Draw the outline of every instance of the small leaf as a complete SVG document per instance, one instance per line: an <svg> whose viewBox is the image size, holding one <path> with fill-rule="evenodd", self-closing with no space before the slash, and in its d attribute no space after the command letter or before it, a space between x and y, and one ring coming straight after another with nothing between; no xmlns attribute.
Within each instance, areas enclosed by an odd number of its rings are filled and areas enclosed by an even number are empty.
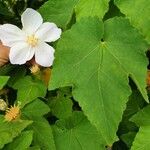
<svg viewBox="0 0 150 150"><path fill-rule="evenodd" d="M150 133L150 118L149 120L150 112L150 105L148 105L148 106L141 110L130 119L130 120L134 122L139 126L140 126L140 128L134 140L133 144L131 148L131 150L148 150L150 146L150 137L149 139Z"/></svg>
<svg viewBox="0 0 150 150"><path fill-rule="evenodd" d="M133 144L131 148L131 150L149 150L150 146L150 137L149 139L150 135L150 126L144 126L140 127L139 131L136 136L134 140Z"/></svg>
<svg viewBox="0 0 150 150"><path fill-rule="evenodd" d="M79 20L84 17L90 17L90 16L92 17L96 16L102 19L107 11L108 11L109 5L109 1L111 0L91 0L93 1L89 0L80 0L76 7L75 12L76 10L76 14L77 20Z"/></svg>
<svg viewBox="0 0 150 150"><path fill-rule="evenodd" d="M60 90L57 92L57 96L52 99L52 98L49 99L49 103L48 103L51 109L52 114L56 116L57 118L62 119L66 118L72 115L72 109L73 103L71 99L66 93L66 91Z"/></svg>
<svg viewBox="0 0 150 150"><path fill-rule="evenodd" d="M57 24L59 27L64 28L65 28L70 21L73 13L73 10L78 1L79 0L51 0L47 2L39 9L39 11L42 15L45 21L53 22ZM47 11L48 9L48 13Z"/></svg>
<svg viewBox="0 0 150 150"><path fill-rule="evenodd" d="M125 14L127 18L129 18L130 21L132 25L138 29L139 29L140 33L142 33L146 40L150 43L150 19L147 18L149 18L150 10L150 0L141 0L143 1L139 0L115 0L117 6L120 8L121 12Z"/></svg>
<svg viewBox="0 0 150 150"><path fill-rule="evenodd" d="M51 127L46 119L45 119L41 117L34 117L33 119L32 117L33 123L30 127L30 129L32 129L34 133L33 136L33 144L34 142L36 146L37 143L39 145L41 149L46 150L56 150L54 141L52 132Z"/></svg>
<svg viewBox="0 0 150 150"><path fill-rule="evenodd" d="M125 144L129 147L127 148L130 148L135 137L136 136L136 132L128 132L128 133L121 135L121 138L124 143L127 143Z"/></svg>
<svg viewBox="0 0 150 150"><path fill-rule="evenodd" d="M144 107L145 103L146 103L141 94L137 89L133 89L135 90L132 90L132 92L131 96L130 96L126 106L126 108L123 114L121 123L119 124L118 135L123 136L121 135L125 135L129 133L137 132L138 130L138 129L135 123L130 121L130 118L134 115L141 109Z"/></svg>
<svg viewBox="0 0 150 150"><path fill-rule="evenodd" d="M26 128L26 127L32 123L32 121L25 120L21 120L9 122L4 121L4 118L1 114L0 116L0 149L3 148L4 145L8 143L12 142L13 138L14 138L20 134L22 130Z"/></svg>
<svg viewBox="0 0 150 150"><path fill-rule="evenodd" d="M47 89L45 85L42 81L38 80L34 80L29 76L27 76L23 78L19 80L17 80L19 81L15 83L13 87L18 90L17 95L17 101L21 102L21 107L23 107L27 104L31 102L38 97L44 97L46 93L46 89Z"/></svg>
<svg viewBox="0 0 150 150"><path fill-rule="evenodd" d="M96 129L90 123L84 115L80 112L74 112L72 116L67 119L63 120L57 121L56 126L54 126L54 135L55 139L56 147L57 150L67 150L65 149L72 150L103 150L105 146L103 145L104 143L100 135L98 135L98 133Z"/></svg>
<svg viewBox="0 0 150 150"><path fill-rule="evenodd" d="M12 150L10 149L15 150L23 150L27 149L30 145L32 141L33 136L33 132L31 131L26 131L22 132L19 136L14 139L12 143L10 143L4 147L4 150Z"/></svg>
<svg viewBox="0 0 150 150"><path fill-rule="evenodd" d="M123 117L123 121L129 121L130 118L140 110L144 107L146 102L144 100L141 94L138 90L132 90L132 93L130 97L129 96L129 101L127 102L127 106L125 111L124 112Z"/></svg>
<svg viewBox="0 0 150 150"><path fill-rule="evenodd" d="M32 116L36 116L41 117L46 114L50 111L50 108L45 103L38 99L35 99L34 101L26 105L22 110L22 115L31 117Z"/></svg>
<svg viewBox="0 0 150 150"><path fill-rule="evenodd" d="M9 78L8 76L0 76L0 89L4 88L3 87L7 82Z"/></svg>
<svg viewBox="0 0 150 150"><path fill-rule="evenodd" d="M145 108L141 110L130 119L130 120L134 122L139 126L150 126L150 118L149 120L150 112L150 105L146 106L148 107L143 107Z"/></svg>
<svg viewBox="0 0 150 150"><path fill-rule="evenodd" d="M73 104L71 100L72 99L62 98L56 98L56 99L51 101L49 104L53 115L54 115L58 118L63 119L69 117L72 113L72 108Z"/></svg>
<svg viewBox="0 0 150 150"><path fill-rule="evenodd" d="M48 113L49 111L49 107L41 101L38 99L27 105L22 109L22 113L23 117L29 119L33 121L33 124L28 128L32 130L33 130L33 141L34 145L39 145L41 149L48 150L55 150L55 146L52 132L51 127L46 119L42 117L44 115Z"/></svg>

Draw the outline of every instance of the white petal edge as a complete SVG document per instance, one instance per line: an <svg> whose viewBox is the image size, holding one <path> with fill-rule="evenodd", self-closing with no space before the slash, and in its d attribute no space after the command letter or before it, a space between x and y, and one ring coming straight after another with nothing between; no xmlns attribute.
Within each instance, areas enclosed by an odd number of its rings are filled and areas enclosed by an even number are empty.
<svg viewBox="0 0 150 150"><path fill-rule="evenodd" d="M22 26L23 24L23 30L27 32L29 34L34 34L38 28L42 25L43 21L43 19L41 15L35 10L31 8L27 8L23 13L21 16Z"/></svg>
<svg viewBox="0 0 150 150"><path fill-rule="evenodd" d="M56 26L56 24L48 22L46 22L42 24L35 34L36 36L37 37L42 40L46 42L53 42L59 39L61 35L62 32L61 29Z"/></svg>
<svg viewBox="0 0 150 150"><path fill-rule="evenodd" d="M24 41L26 37L24 32L16 26L11 24L3 24L5 25L0 25L0 39L3 44L3 45L11 47L14 43L22 41Z"/></svg>
<svg viewBox="0 0 150 150"><path fill-rule="evenodd" d="M35 53L35 59L36 63L44 67L48 67L52 66L54 59L54 51L55 51L53 47L52 47L46 43L45 42L41 42L38 46L37 48L36 46Z"/></svg>
<svg viewBox="0 0 150 150"><path fill-rule="evenodd" d="M34 56L34 49L31 49L28 44L24 42L21 42L16 44L12 47L11 47L9 55L9 57L11 64L18 64L20 65L24 64Z"/></svg>

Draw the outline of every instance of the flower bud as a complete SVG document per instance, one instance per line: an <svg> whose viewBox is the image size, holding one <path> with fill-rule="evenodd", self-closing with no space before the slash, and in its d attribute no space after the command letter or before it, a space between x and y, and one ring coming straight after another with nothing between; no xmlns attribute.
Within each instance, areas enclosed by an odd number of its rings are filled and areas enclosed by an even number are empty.
<svg viewBox="0 0 150 150"><path fill-rule="evenodd" d="M0 99L0 109L1 111L5 111L7 108L7 103L2 99Z"/></svg>

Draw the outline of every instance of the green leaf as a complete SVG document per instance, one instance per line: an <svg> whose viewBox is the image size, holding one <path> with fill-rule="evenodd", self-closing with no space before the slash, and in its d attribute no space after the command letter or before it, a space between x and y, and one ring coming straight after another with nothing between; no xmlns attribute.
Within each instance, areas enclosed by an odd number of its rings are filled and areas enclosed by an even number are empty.
<svg viewBox="0 0 150 150"><path fill-rule="evenodd" d="M144 107L145 103L145 102L141 94L138 90L132 90L132 94L129 98L129 100L127 104L126 110L124 112L123 118L124 120L128 120L136 113Z"/></svg>
<svg viewBox="0 0 150 150"><path fill-rule="evenodd" d="M56 98L56 99L51 101L49 104L53 115L54 115L58 118L62 118L61 119L69 117L72 113L72 108L73 104L71 100L72 99L62 98Z"/></svg>
<svg viewBox="0 0 150 150"><path fill-rule="evenodd" d="M136 136L134 140L133 144L131 148L131 150L149 150L150 146L150 137L149 139L150 135L150 126L144 126L140 127L139 131Z"/></svg>
<svg viewBox="0 0 150 150"><path fill-rule="evenodd" d="M33 123L30 127L30 130L31 128L34 132L33 137L33 141L34 145L38 144L42 150L56 150L53 137L51 126L49 124L47 120L41 117L34 117L33 119L32 117Z"/></svg>
<svg viewBox="0 0 150 150"><path fill-rule="evenodd" d="M139 126L150 126L150 118L149 120L150 112L150 105L149 105L143 109L133 116L130 120L134 122Z"/></svg>
<svg viewBox="0 0 150 150"><path fill-rule="evenodd" d="M127 143L125 144L129 147L127 148L130 148L135 137L136 133L137 132L128 132L128 133L121 135L121 138L124 143Z"/></svg>
<svg viewBox="0 0 150 150"><path fill-rule="evenodd" d="M0 76L0 89L4 88L3 87L7 82L9 78L8 76Z"/></svg>
<svg viewBox="0 0 150 150"><path fill-rule="evenodd" d="M4 147L4 150L26 150L30 145L32 141L33 136L33 132L31 131L24 131L26 132L22 132L19 136L14 139L12 143L10 143Z"/></svg>
<svg viewBox="0 0 150 150"><path fill-rule="evenodd" d="M123 114L122 120L119 126L118 133L120 135L125 134L129 132L137 132L138 129L135 123L130 121L130 118L141 109L143 108L146 102L144 100L140 92L136 89L137 90L132 90L132 94L129 98L129 102L128 100L127 105L125 110Z"/></svg>
<svg viewBox="0 0 150 150"><path fill-rule="evenodd" d="M47 89L45 85L42 81L38 80L34 80L29 76L27 76L23 78L19 80L17 80L19 81L15 83L13 87L18 90L17 95L17 101L21 102L21 107L23 107L27 104L31 102L38 97L44 97L46 93L46 89Z"/></svg>
<svg viewBox="0 0 150 150"><path fill-rule="evenodd" d="M123 112L125 108L126 104L128 98L131 93L128 83L128 76L130 75L135 82L141 92L147 101L147 94L145 88L146 67L148 63L146 59L145 52L148 47L142 38L142 37L129 23L127 19L121 18L114 18L107 21L103 24L98 18L87 18L77 23L73 26L71 30L65 32L62 37L57 46L56 54L55 55L56 57L52 72L52 78L48 88L51 90L60 87L73 85L73 95L76 101L77 100L90 121L96 126L98 130L102 135L108 145L111 145L116 139L116 132L118 128L118 125L121 120ZM102 38L105 41L101 41Z"/></svg>
<svg viewBox="0 0 150 150"><path fill-rule="evenodd" d="M39 11L43 17L45 21L53 22L57 24L58 26L62 28L66 28L67 25L70 21L71 20L74 8L78 1L78 0L51 0L47 2L39 9Z"/></svg>
<svg viewBox="0 0 150 150"><path fill-rule="evenodd" d="M107 11L108 11L109 5L109 1L111 0L102 0L104 1L100 0L80 0L76 7L75 12L76 10L76 14L77 20L79 20L84 17L91 17L89 16L93 17L96 16L102 19Z"/></svg>
<svg viewBox="0 0 150 150"><path fill-rule="evenodd" d="M150 133L150 122L149 118L150 114L150 105L149 105L143 109L136 114L131 118L131 121L135 122L139 127L140 125L140 128L136 136L132 146L131 149L132 150L148 150L150 145L150 137L149 139Z"/></svg>
<svg viewBox="0 0 150 150"><path fill-rule="evenodd" d="M22 110L22 115L31 117L31 116L35 117L33 116L41 117L46 114L50 111L50 108L45 103L38 99L37 99L32 102L26 105Z"/></svg>
<svg viewBox="0 0 150 150"><path fill-rule="evenodd" d="M150 43L150 19L147 18L149 18L150 10L150 0L141 0L143 1L139 0L115 0L117 6L120 8L121 12L125 14L127 18L129 18L130 21L132 25L138 29L142 33L146 40Z"/></svg>
<svg viewBox="0 0 150 150"><path fill-rule="evenodd" d="M29 119L33 121L33 124L28 128L32 130L33 130L33 141L34 145L36 145L38 144L42 150L55 150L55 146L52 132L51 127L45 118L41 117L44 115L48 113L49 111L49 107L41 101L38 99L27 105L23 108L22 113L23 117Z"/></svg>
<svg viewBox="0 0 150 150"><path fill-rule="evenodd" d="M28 125L32 123L32 121L25 120L21 120L10 122L8 122L4 121L4 118L1 114L0 117L0 149L3 148L4 145L8 143L12 142L13 138L14 138L20 134L22 130L24 130Z"/></svg>
<svg viewBox="0 0 150 150"><path fill-rule="evenodd" d="M57 121L56 126L54 126L54 136L57 150L67 150L65 149L72 150L103 150L105 146L103 145L104 143L102 139L95 128L96 127L93 127L84 115L80 112L74 112L72 116L65 120L63 120Z"/></svg>
<svg viewBox="0 0 150 150"><path fill-rule="evenodd" d="M56 116L57 118L62 119L66 118L72 115L72 111L73 103L70 97L69 98L67 94L66 96L66 92L62 90L61 90L57 92L57 96L52 99L50 96L49 101L48 103L51 109L52 114Z"/></svg>

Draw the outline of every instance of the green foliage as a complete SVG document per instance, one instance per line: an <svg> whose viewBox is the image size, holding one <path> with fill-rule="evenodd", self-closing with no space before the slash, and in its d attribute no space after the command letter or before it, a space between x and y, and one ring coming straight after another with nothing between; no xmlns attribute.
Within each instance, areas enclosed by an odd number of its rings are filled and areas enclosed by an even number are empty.
<svg viewBox="0 0 150 150"><path fill-rule="evenodd" d="M84 115L80 112L74 112L71 117L68 118L64 120L61 120L57 121L55 126L53 127L54 131L54 135L56 143L56 146L57 150L64 150L68 149L73 150L90 150L92 149L97 150L104 149L105 146L104 145L103 140L99 134L98 134L96 129L90 123Z"/></svg>
<svg viewBox="0 0 150 150"><path fill-rule="evenodd" d="M62 89L57 92L57 96L53 98L49 99L49 103L48 103L51 109L52 114L57 117L57 118L62 119L66 118L72 115L72 111L73 103L70 96L72 96L68 94L71 94L67 92L69 91L65 91L68 89Z"/></svg>
<svg viewBox="0 0 150 150"><path fill-rule="evenodd" d="M139 28L139 32L142 33L146 40L150 43L150 20L147 18L149 18L150 10L150 0L141 0L143 1L139 0L115 0L116 3L119 8L120 8L121 12L123 12L126 16L130 20L132 25L136 27L138 30Z"/></svg>
<svg viewBox="0 0 150 150"><path fill-rule="evenodd" d="M140 125L140 128L137 134L133 143L133 145L131 149L132 150L136 150L138 149L145 150L149 149L150 143L149 134L150 136L150 123L149 119L150 111L150 105L149 105L140 111L135 115L131 118L131 121L135 122L139 127Z"/></svg>
<svg viewBox="0 0 150 150"><path fill-rule="evenodd" d="M8 76L0 76L0 89L4 88L3 87L7 82L9 78Z"/></svg>
<svg viewBox="0 0 150 150"><path fill-rule="evenodd" d="M33 132L31 131L26 131L22 132L19 136L14 139L12 143L10 143L4 147L4 150L9 150L12 149L19 150L23 149L21 150L26 150L30 145L32 141Z"/></svg>
<svg viewBox="0 0 150 150"><path fill-rule="evenodd" d="M62 28L64 28L65 29L67 25L70 21L71 20L74 8L78 1L78 0L51 0L47 2L39 9L39 11L42 15L45 20L46 21L53 22L55 23ZM46 11L49 10L48 12Z"/></svg>
<svg viewBox="0 0 150 150"><path fill-rule="evenodd" d="M89 17L89 16L93 17L96 16L100 18L103 18L104 14L108 11L109 1L111 0L103 0L105 1L97 0L80 0L77 6L76 7L76 14L77 20L79 20L84 17Z"/></svg>
<svg viewBox="0 0 150 150"><path fill-rule="evenodd" d="M21 105L21 107L22 107L28 103L34 100L35 98L40 97L44 97L46 93L46 87L44 83L42 81L38 80L35 79L35 80L30 77L31 76L27 76L23 78L19 80L17 80L19 81L15 83L13 87L15 88L13 89L18 89L17 97L17 101L19 101Z"/></svg>
<svg viewBox="0 0 150 150"><path fill-rule="evenodd" d="M4 145L10 142L12 142L13 138L14 138L20 134L22 130L26 128L28 125L32 123L32 121L23 120L19 120L14 122L9 122L5 121L3 116L1 114L0 119L0 134L1 132L0 137L0 148L3 148Z"/></svg>
<svg viewBox="0 0 150 150"><path fill-rule="evenodd" d="M57 149L55 147L52 131L51 128L49 124L46 119L38 117L33 117L35 118L31 118L33 119L33 123L30 128L31 129L34 131L33 139L33 143L36 145L40 145L38 146L43 150L53 150Z"/></svg>
<svg viewBox="0 0 150 150"><path fill-rule="evenodd" d="M129 148L130 148L135 137L136 133L137 132L129 132L127 133L122 135L121 138L126 144L128 147Z"/></svg>
<svg viewBox="0 0 150 150"><path fill-rule="evenodd" d="M43 115L47 114L49 111L49 107L41 101L38 99L36 100L35 100L31 103L27 105L24 108L22 113L23 113L24 118L29 119L33 121L32 125L28 128L31 130L33 130L34 134L33 135L33 143L35 143L35 145L39 145L40 148L44 150L55 150L55 146L54 144L53 137L50 125L49 124L45 118L43 118Z"/></svg>
<svg viewBox="0 0 150 150"><path fill-rule="evenodd" d="M150 11L150 0L42 0L38 1L34 0L0 0L0 24L7 23L15 24L22 29L20 19L22 13L26 8L30 7L39 11L46 22L54 22L63 32L59 41L52 44L55 49L55 60L53 66L49 69L50 81L48 84L49 75L44 75L45 68L41 68L40 72L34 74L30 70L30 62L24 65L13 65L8 63L0 68L0 149L5 150L103 150L129 150L149 150L150 142L150 107L149 103L150 83L149 77L146 84L147 65L149 67L150 56L146 57L146 53L150 46L150 21L149 17ZM20 114L15 115L15 110L11 110L12 106L16 106L20 109ZM10 121L4 119L9 112L14 118ZM1 59L1 49L0 51L0 61Z"/></svg>
<svg viewBox="0 0 150 150"><path fill-rule="evenodd" d="M56 54L56 59L53 70L52 75L52 79L50 83L50 89L53 89L64 86L73 85L74 87L73 94L76 100L78 100L80 105L85 113L89 118L92 123L96 126L108 145L112 144L116 139L115 135L125 107L130 91L128 84L128 78L127 78L130 74L134 81L136 81L137 85L141 91L144 97L147 98L144 81L146 69L147 62L144 55L147 45L142 39L142 38L135 29L131 27L127 20L123 18L115 18L105 22L104 24L96 18L89 18L75 24L71 30L65 32L62 38L58 44ZM136 49L133 47L136 42ZM100 42L103 37L104 41ZM93 109L91 111L91 105Z"/></svg>

